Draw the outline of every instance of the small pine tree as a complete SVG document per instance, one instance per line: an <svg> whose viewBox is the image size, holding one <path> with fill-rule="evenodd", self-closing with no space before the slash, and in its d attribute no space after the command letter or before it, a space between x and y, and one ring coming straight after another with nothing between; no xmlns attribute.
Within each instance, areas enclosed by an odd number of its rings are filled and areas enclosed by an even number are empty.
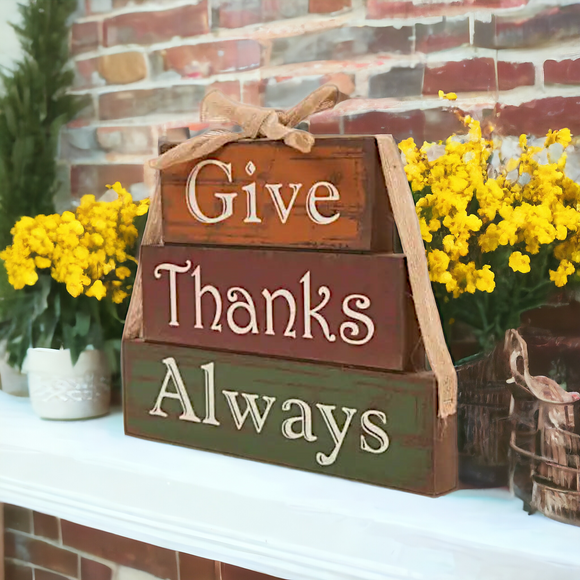
<svg viewBox="0 0 580 580"><path fill-rule="evenodd" d="M0 97L0 250L11 243L10 231L16 221L23 216L54 212L54 197L58 189L57 168L58 137L61 127L73 119L86 105L86 99L67 94L73 83L74 74L68 65L69 59L69 20L77 6L77 0L30 0L25 4L19 5L21 24L13 26L21 42L23 57L11 70L0 73L0 79L3 85L3 93ZM6 272L1 267L3 279Z"/></svg>

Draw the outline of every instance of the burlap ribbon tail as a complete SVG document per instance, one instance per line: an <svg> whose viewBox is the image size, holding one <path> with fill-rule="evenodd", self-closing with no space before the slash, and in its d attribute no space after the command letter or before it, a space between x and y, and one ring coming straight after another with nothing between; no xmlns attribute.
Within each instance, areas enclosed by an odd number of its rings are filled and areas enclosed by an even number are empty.
<svg viewBox="0 0 580 580"><path fill-rule="evenodd" d="M230 100L218 91L213 91L206 96L201 106L201 120L227 124L237 128L209 130L174 147L150 163L157 171L157 185L151 200L149 215L142 241L142 245L162 245L160 182L160 171L177 164L202 158L216 151L228 143L248 139L264 138L283 141L287 145L303 153L309 153L314 143L314 135L294 127L311 115L334 107L343 97L334 85L326 85L316 90L294 107L286 111L281 111L241 104ZM457 391L457 377L445 340L429 277L426 257L415 207L396 144L390 135L377 135L376 137L385 183L403 251L406 257L410 285L418 321L428 361L436 378L438 389L438 416L444 418L456 413ZM124 339L140 338L142 334L142 290L141 269L139 265L124 332ZM405 191L408 195L396 195L400 191Z"/></svg>

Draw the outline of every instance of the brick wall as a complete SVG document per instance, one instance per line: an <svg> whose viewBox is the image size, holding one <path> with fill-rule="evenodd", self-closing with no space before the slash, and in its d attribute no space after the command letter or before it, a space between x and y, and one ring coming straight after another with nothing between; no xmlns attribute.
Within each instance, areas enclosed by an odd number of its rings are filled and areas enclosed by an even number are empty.
<svg viewBox="0 0 580 580"><path fill-rule="evenodd" d="M278 580L273 577L226 564L219 564L213 561L161 548L82 526L15 506L5 504L5 580Z"/></svg>
<svg viewBox="0 0 580 580"><path fill-rule="evenodd" d="M288 107L324 82L331 81L356 100L342 104L335 113L320 115L312 121L313 133L393 133L396 138L439 139L458 129L458 121L437 96L438 89L459 93L458 106L494 120L496 127L503 132L543 134L549 128L568 127L580 134L580 0L85 0L85 11L74 23L71 39L77 76L75 90L92 95L92 105L62 135L62 158L70 167L71 187L74 195L97 191L113 179L119 179L140 196L149 190L140 164L155 154L158 135L170 126L195 125L199 103L207 91L215 87L244 102L273 107Z"/></svg>

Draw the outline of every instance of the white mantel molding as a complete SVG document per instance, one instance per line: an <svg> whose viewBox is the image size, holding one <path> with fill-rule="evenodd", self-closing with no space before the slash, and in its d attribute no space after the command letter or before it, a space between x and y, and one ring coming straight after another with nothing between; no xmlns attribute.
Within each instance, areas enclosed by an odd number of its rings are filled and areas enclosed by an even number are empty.
<svg viewBox="0 0 580 580"><path fill-rule="evenodd" d="M0 392L0 502L12 503L98 529L172 549L241 566L290 580L512 580L523 577L527 580L578 580L580 576L580 528L557 523L538 514L528 517L519 501L511 498L506 490L464 490L436 500L335 478L125 437L120 412L85 422L43 422L32 413L28 400L15 398Z"/></svg>

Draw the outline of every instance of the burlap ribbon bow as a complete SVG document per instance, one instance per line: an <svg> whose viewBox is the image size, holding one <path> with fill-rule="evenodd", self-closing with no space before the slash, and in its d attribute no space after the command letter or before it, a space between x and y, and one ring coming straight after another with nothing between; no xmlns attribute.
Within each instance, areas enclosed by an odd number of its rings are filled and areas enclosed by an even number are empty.
<svg viewBox="0 0 580 580"><path fill-rule="evenodd" d="M457 379L454 367L446 345L437 308L431 286L423 242L412 196L405 176L397 146L390 135L377 135L376 138L386 186L403 251L406 257L409 279L418 321L429 362L437 380L438 390L438 415L443 418L456 413L457 389ZM201 106L200 120L227 123L232 129L210 130L172 148L151 162L152 167L161 170L183 162L197 160L216 151L228 143L248 139L264 138L284 141L287 145L304 153L310 152L315 140L313 134L294 128L311 115L334 107L343 97L336 86L326 85L316 90L294 107L286 111L280 111L241 104L231 100L218 91L213 91L206 96ZM142 298L141 273L139 268L125 328L124 339L142 337ZM142 241L144 245L163 244L161 232L161 206L159 184L152 198L150 214ZM395 195L401 191L409 191L408 195Z"/></svg>

